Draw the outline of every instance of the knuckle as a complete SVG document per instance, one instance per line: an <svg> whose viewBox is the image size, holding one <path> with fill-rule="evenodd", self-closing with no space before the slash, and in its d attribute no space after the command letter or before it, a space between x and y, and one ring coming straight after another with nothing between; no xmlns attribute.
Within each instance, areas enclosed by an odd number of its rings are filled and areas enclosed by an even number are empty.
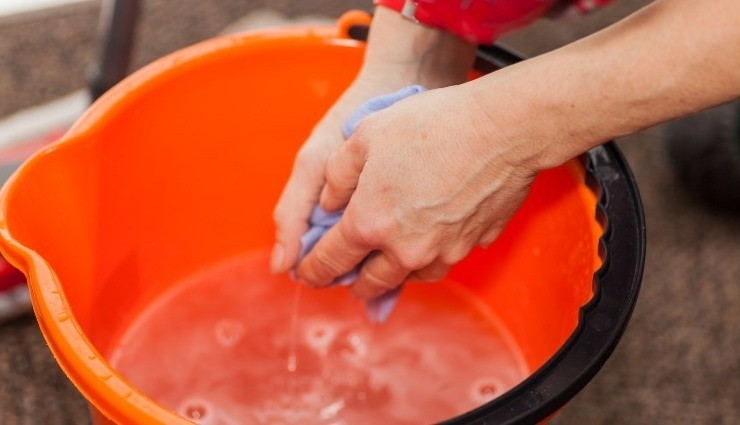
<svg viewBox="0 0 740 425"><path fill-rule="evenodd" d="M362 152L364 148L363 147L364 137L363 139L364 134L358 134L359 128L345 143L341 149L347 150L347 153L354 155Z"/></svg>
<svg viewBox="0 0 740 425"><path fill-rule="evenodd" d="M341 180L338 174L337 161L338 159L335 153L328 158L326 166L325 177L326 183L331 186L337 187L341 187Z"/></svg>
<svg viewBox="0 0 740 425"><path fill-rule="evenodd" d="M373 287L382 290L389 290L394 288L401 282L396 282L383 276L379 276L375 271L369 270L365 274L365 278L368 283Z"/></svg>
<svg viewBox="0 0 740 425"><path fill-rule="evenodd" d="M359 123L352 134L351 139L358 143L367 138L368 132L371 126L372 120L370 116L365 116Z"/></svg>
<svg viewBox="0 0 740 425"><path fill-rule="evenodd" d="M417 270L422 268L427 265L423 258L415 254L410 253L400 256L398 259L399 263L404 269L409 270Z"/></svg>
<svg viewBox="0 0 740 425"><path fill-rule="evenodd" d="M375 219L378 216L369 217L365 214L358 214L356 208L345 210L345 217L347 217L347 228L348 236L359 242L361 245L375 248L383 246L390 232L390 225L387 221Z"/></svg>
<svg viewBox="0 0 740 425"><path fill-rule="evenodd" d="M314 170L319 169L323 164L321 159L321 155L319 150L312 146L306 146L302 147L296 155L294 163L294 171L305 172L311 172Z"/></svg>
<svg viewBox="0 0 740 425"><path fill-rule="evenodd" d="M373 122L373 116L368 116L361 121L351 136L345 143L343 147L354 153L363 150L366 142L370 137L370 133L372 132Z"/></svg>
<svg viewBox="0 0 740 425"><path fill-rule="evenodd" d="M411 270L418 270L423 268L430 264L434 259L434 255L424 248L416 247L410 249L406 249L399 253L398 258L399 263L404 269Z"/></svg>
<svg viewBox="0 0 740 425"><path fill-rule="evenodd" d="M331 256L324 251L320 250L315 252L315 258L317 267L320 273L324 274L333 275L339 275L342 271L342 267L336 260L333 256Z"/></svg>
<svg viewBox="0 0 740 425"><path fill-rule="evenodd" d="M355 224L352 230L353 234L360 243L366 246L377 247L381 245L384 237L384 233L379 229L374 226L362 226Z"/></svg>
<svg viewBox="0 0 740 425"><path fill-rule="evenodd" d="M295 159L295 163L296 165L311 161L316 156L316 152L312 147L304 145L297 153Z"/></svg>
<svg viewBox="0 0 740 425"><path fill-rule="evenodd" d="M498 237L500 234L500 229L496 228L497 229L492 229L487 231L481 238L479 242L479 245L486 247L490 246Z"/></svg>
<svg viewBox="0 0 740 425"><path fill-rule="evenodd" d="M440 269L431 270L427 270L416 272L415 275L416 279L423 282L431 282L440 280L445 277L447 273L446 269Z"/></svg>
<svg viewBox="0 0 740 425"><path fill-rule="evenodd" d="M280 225L286 221L288 217L288 214L286 209L282 203L280 204L279 204L274 208L272 217L275 224L279 226Z"/></svg>
<svg viewBox="0 0 740 425"><path fill-rule="evenodd" d="M440 255L440 259L445 265L449 266L453 266L461 261L466 258L471 249L470 247L462 245L456 246L444 252Z"/></svg>

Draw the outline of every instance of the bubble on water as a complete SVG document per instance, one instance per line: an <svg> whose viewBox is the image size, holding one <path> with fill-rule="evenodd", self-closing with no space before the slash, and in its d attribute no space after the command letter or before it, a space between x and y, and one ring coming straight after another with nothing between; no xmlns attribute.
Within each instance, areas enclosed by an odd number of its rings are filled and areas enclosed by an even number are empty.
<svg viewBox="0 0 740 425"><path fill-rule="evenodd" d="M325 354L336 337L337 332L336 328L325 322L313 322L308 325L306 329L305 339L307 344L315 351L320 354Z"/></svg>
<svg viewBox="0 0 740 425"><path fill-rule="evenodd" d="M365 355L367 351L367 345L361 336L357 334L350 334L348 338L350 345L353 349L354 352L361 356Z"/></svg>
<svg viewBox="0 0 740 425"><path fill-rule="evenodd" d="M475 382L472 387L471 393L473 400L479 403L486 403L499 396L502 386L497 380L491 379L482 379Z"/></svg>
<svg viewBox="0 0 740 425"><path fill-rule="evenodd" d="M350 332L337 337L332 343L330 349L332 353L342 359L355 364L366 357L368 351L366 339L358 333Z"/></svg>
<svg viewBox="0 0 740 425"><path fill-rule="evenodd" d="M297 369L297 357L295 354L291 354L288 359L287 368L289 372L295 372Z"/></svg>
<svg viewBox="0 0 740 425"><path fill-rule="evenodd" d="M156 305L156 309L146 313L126 336L131 345L116 347L123 350L114 365L137 387L184 418L202 425L279 424L434 423L474 408L500 395L521 379L515 353L509 351L504 338L494 328L483 326L487 319L468 313L467 307L444 291L417 299L411 286L401 309L394 313L394 320L382 326L367 325L361 311L347 301L345 291L304 291L300 316L294 327L291 318L294 285L285 279L284 285L245 285L250 288L271 288L253 292L245 291L244 281L252 282L249 273L239 272L222 279L216 274ZM181 355L177 362L152 350L156 345ZM203 308L203 293L211 294L213 308ZM274 306L272 316L250 306ZM269 259L265 257L254 269L266 272ZM160 326L169 319L173 326Z"/></svg>
<svg viewBox="0 0 740 425"><path fill-rule="evenodd" d="M244 325L236 320L225 319L217 322L214 329L216 340L219 344L225 347L231 347L235 345L240 341L244 334Z"/></svg>
<svg viewBox="0 0 740 425"><path fill-rule="evenodd" d="M493 385L487 384L485 385L484 385L479 388L479 392L482 396L487 398L492 397L496 394L496 389Z"/></svg>
<svg viewBox="0 0 740 425"><path fill-rule="evenodd" d="M178 410L183 417L196 423L205 425L207 420L210 418L212 409L208 402L198 399L190 399L183 402Z"/></svg>

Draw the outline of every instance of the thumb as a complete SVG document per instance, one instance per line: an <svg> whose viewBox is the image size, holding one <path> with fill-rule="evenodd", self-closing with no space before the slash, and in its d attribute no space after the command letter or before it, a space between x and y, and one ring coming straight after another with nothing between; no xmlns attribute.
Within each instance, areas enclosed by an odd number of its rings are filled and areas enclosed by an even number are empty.
<svg viewBox="0 0 740 425"><path fill-rule="evenodd" d="M316 205L323 182L322 172L324 167L323 157L313 152L305 154L299 154L290 177L274 210L273 217L276 228L276 242L271 256L270 268L273 273L282 273L288 271L297 261L301 247L300 238L309 228L309 219L313 209Z"/></svg>

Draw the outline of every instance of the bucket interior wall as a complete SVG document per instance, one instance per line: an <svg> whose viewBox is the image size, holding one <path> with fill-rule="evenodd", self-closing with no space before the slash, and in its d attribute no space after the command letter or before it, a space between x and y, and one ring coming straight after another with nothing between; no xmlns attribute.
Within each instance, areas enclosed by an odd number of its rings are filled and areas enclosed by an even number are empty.
<svg viewBox="0 0 740 425"><path fill-rule="evenodd" d="M273 241L272 209L290 172L295 154L316 122L354 77L362 59L362 48L352 43L300 42L280 43L267 40L259 47L244 52L228 50L176 68L146 87L139 88L92 127L70 142L56 147L53 162L47 155L39 155L22 178L34 182L10 194L14 207L8 214L8 225L19 242L32 247L53 266L74 315L90 340L103 355L143 308L171 285L189 275L220 260L252 249L267 249ZM454 269L451 276L479 294L510 330L532 370L545 362L565 341L578 323L578 309L592 297L592 274L598 264L597 239L601 231L595 220L595 196L584 186L581 165L576 162L540 174L524 206L492 248L477 251Z"/></svg>

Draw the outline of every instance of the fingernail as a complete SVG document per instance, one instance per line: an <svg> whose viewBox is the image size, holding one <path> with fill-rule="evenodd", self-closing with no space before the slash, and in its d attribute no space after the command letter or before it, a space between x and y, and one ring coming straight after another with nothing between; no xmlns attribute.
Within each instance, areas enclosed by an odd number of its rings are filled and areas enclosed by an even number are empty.
<svg viewBox="0 0 740 425"><path fill-rule="evenodd" d="M272 252L270 266L271 272L276 274L281 272L283 266L285 255L285 250L281 243L277 243L274 247Z"/></svg>

